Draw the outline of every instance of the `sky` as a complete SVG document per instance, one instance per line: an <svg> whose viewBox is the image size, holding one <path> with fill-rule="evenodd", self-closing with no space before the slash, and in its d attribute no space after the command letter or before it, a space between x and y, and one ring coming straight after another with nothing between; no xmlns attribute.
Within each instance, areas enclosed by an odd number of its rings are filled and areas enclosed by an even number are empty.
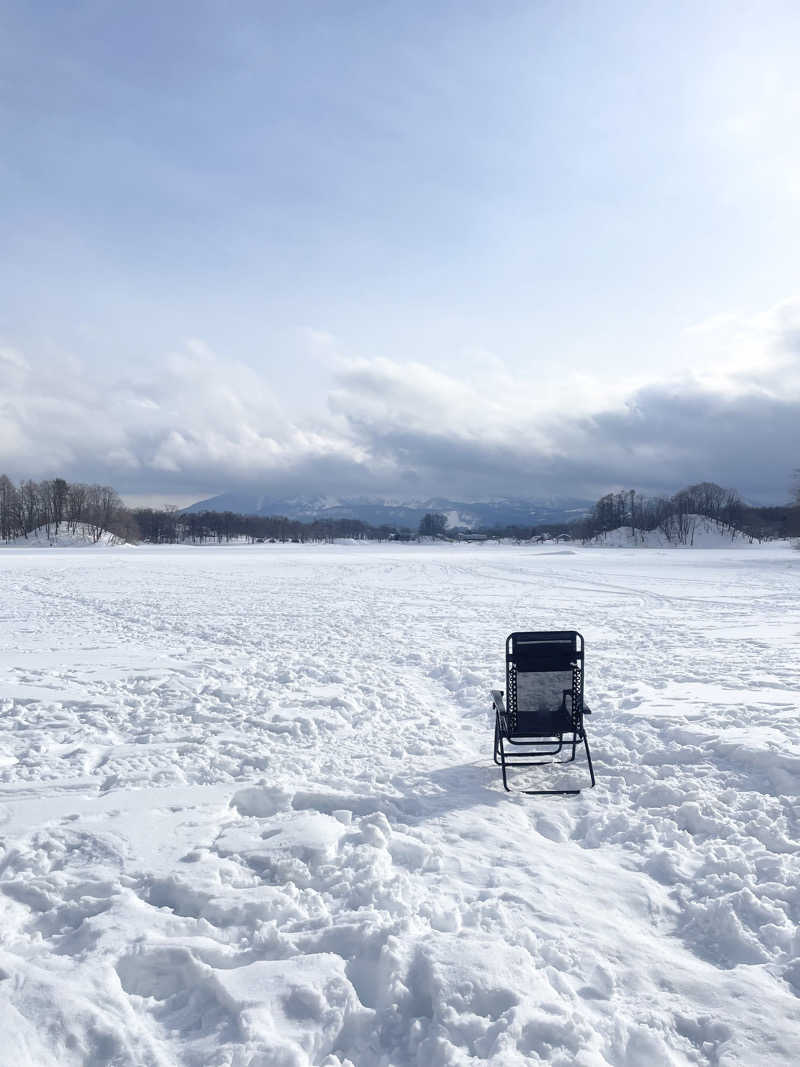
<svg viewBox="0 0 800 1067"><path fill-rule="evenodd" d="M710 479L763 503L787 501L800 460L800 9L795 2L435 2L89 2L29 4L8 0L0 10L0 469L15 479L57 476L112 484L128 501L186 503L232 489L294 495L481 498L499 496L594 498L614 488L667 492Z"/></svg>

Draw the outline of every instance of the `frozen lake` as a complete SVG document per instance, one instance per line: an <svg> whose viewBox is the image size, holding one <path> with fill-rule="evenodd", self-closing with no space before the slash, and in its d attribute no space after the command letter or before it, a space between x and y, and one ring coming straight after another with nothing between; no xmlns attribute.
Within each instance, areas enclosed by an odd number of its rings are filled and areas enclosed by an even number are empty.
<svg viewBox="0 0 800 1067"><path fill-rule="evenodd" d="M662 1065L795 1065L800 1057L800 696L800 554L787 546L693 550L470 546L263 546L0 550L0 891L0 1064L19 1066L184 1065L208 1067L435 1067L468 1064L655 1067ZM587 728L599 785L573 798L507 796L492 760L491 688L504 687L504 638L512 630L564 628L586 636Z"/></svg>

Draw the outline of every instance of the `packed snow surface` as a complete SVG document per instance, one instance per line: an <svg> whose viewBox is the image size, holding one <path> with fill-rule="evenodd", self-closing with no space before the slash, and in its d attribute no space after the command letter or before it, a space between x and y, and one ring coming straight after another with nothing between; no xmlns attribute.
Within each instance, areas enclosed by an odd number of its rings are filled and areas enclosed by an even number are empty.
<svg viewBox="0 0 800 1067"><path fill-rule="evenodd" d="M478 546L263 546L222 548L11 550L0 554L0 728L0 1063L17 1067L128 1065L223 1067L523 1066L791 1065L800 1059L800 934L798 679L800 672L800 554L787 546L683 552ZM490 687L503 687L504 639L513 629L577 628L586 636L588 728L599 785L575 798L506 795L491 757ZM568 772L575 786L589 783L585 763ZM525 772L529 786L547 780L542 769Z"/></svg>

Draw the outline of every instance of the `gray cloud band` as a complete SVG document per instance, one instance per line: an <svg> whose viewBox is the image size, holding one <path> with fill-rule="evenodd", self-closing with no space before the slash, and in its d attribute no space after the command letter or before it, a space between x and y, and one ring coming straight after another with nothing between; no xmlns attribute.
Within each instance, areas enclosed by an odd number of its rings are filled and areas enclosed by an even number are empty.
<svg viewBox="0 0 800 1067"><path fill-rule="evenodd" d="M752 381L733 392L691 384L649 386L632 394L623 408L575 418L554 411L530 418L517 402L513 411L494 405L482 425L480 393L419 366L417 379L385 361L340 372L330 414L300 425L287 417L264 381L250 368L223 362L201 347L172 358L156 379L103 384L84 380L79 367L53 387L17 354L5 352L0 360L0 470L15 478L62 474L70 479L107 481L123 492L207 493L239 488L257 488L268 493L315 493L414 496L542 495L595 496L621 484L649 491L667 491L704 478L735 487L753 500L780 501L788 497L793 467L800 465L800 396L775 396L774 384Z"/></svg>

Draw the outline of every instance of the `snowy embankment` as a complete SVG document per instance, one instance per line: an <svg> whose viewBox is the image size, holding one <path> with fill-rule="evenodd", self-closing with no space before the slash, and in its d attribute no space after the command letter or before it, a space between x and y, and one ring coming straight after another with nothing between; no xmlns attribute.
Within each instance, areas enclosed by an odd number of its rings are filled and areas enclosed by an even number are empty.
<svg viewBox="0 0 800 1067"><path fill-rule="evenodd" d="M8 542L0 542L0 547L30 548L47 547L80 547L93 545L100 546L126 546L128 542L107 531L100 530L85 523L64 523L58 525L41 526L27 534L16 538Z"/></svg>
<svg viewBox="0 0 800 1067"><path fill-rule="evenodd" d="M671 519L667 526L649 530L632 529L627 525L597 536L592 544L614 547L635 548L644 547L648 548L743 549L760 547L762 542L736 528L700 515L687 515ZM786 547L790 542L778 540L770 542L775 547Z"/></svg>
<svg viewBox="0 0 800 1067"><path fill-rule="evenodd" d="M600 535L591 543L611 547L690 548L715 549L759 547L758 542L735 528L699 515L685 515L670 523L668 529L641 530L623 526ZM780 545L784 542L772 542Z"/></svg>
<svg viewBox="0 0 800 1067"><path fill-rule="evenodd" d="M483 546L259 546L251 548L0 554L5 641L0 659L0 893L0 1063L11 1065L233 1065L237 1067L498 1065L790 1065L800 1049L800 936L798 677L800 670L800 554L787 548L649 554ZM586 636L588 721L599 786L574 798L506 796L492 761L488 689L503 684L503 640L513 629L578 627Z"/></svg>

